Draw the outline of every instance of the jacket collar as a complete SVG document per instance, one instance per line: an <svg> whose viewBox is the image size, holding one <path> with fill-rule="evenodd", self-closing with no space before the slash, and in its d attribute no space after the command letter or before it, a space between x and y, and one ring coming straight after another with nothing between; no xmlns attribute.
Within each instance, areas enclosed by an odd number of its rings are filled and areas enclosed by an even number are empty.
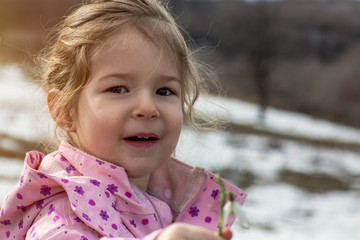
<svg viewBox="0 0 360 240"><path fill-rule="evenodd" d="M168 204L174 213L178 213L184 209L189 201L192 201L195 196L206 183L208 177L205 170L202 168L195 168L173 158L166 161L156 170L151 174L148 189L155 196ZM135 186L131 184L126 173L125 169L92 156L73 147L68 143L64 141L60 145L59 150L60 154L82 175L91 177L95 179L102 179L106 176L104 184L108 187L114 185L114 181L121 186L115 186L114 191L117 187L122 189L126 189L126 192L114 192L118 195L122 194L126 196L131 195L134 204L142 203L144 199L141 199L142 194L137 194L140 190Z"/></svg>
<svg viewBox="0 0 360 240"><path fill-rule="evenodd" d="M126 205L116 204L115 211L128 211L129 208L135 214L149 214L153 208L152 204L140 189L131 184L124 168L115 165L97 158L71 146L68 142L63 141L59 148L58 154L54 155L58 163L62 165L62 169L66 169L65 176L60 177L55 177L58 183L62 185L66 191L72 204L73 210L80 216L87 211L88 205L77 204L78 201L76 191L72 190L82 185L102 179L100 185L104 190L105 200L108 206L114 206L117 198L126 199ZM202 168L195 168L185 164L175 159L171 158L165 162L155 171L151 175L148 187L148 191L157 198L165 202L170 206L174 218L199 196L199 192L203 190L208 178L207 172ZM107 232L114 236L118 234L109 226L94 226L92 227L102 233ZM119 214L113 213L114 217L119 219ZM86 218L82 221L87 222Z"/></svg>

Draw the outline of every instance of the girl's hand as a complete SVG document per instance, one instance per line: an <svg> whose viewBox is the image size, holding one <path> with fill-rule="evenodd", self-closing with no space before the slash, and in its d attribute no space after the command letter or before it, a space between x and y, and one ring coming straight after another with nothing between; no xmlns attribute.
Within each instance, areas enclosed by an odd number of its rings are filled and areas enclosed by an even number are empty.
<svg viewBox="0 0 360 240"><path fill-rule="evenodd" d="M157 240L222 240L222 238L217 236L216 233L210 231L204 228L187 224L183 223L174 223L162 231L158 237L157 236ZM229 234L225 234L228 236L224 236L226 240L230 240L231 236L228 239ZM224 232L228 231L232 232L228 229L225 229Z"/></svg>

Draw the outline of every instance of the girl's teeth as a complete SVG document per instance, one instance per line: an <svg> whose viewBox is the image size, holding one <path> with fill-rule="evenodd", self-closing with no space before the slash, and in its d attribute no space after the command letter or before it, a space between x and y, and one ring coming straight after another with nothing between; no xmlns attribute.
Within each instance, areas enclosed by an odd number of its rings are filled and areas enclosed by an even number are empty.
<svg viewBox="0 0 360 240"><path fill-rule="evenodd" d="M134 141L144 141L155 140L155 139L154 137L150 137L149 135L149 137L135 136L133 137L126 138L126 139Z"/></svg>

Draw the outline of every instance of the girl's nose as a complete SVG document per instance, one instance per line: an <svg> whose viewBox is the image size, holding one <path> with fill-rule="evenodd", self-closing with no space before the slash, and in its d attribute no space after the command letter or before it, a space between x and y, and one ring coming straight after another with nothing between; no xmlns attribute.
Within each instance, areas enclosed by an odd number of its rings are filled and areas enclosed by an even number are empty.
<svg viewBox="0 0 360 240"><path fill-rule="evenodd" d="M143 119L155 119L159 117L160 115L160 113L152 97L141 97L136 100L135 106L132 114L134 118Z"/></svg>

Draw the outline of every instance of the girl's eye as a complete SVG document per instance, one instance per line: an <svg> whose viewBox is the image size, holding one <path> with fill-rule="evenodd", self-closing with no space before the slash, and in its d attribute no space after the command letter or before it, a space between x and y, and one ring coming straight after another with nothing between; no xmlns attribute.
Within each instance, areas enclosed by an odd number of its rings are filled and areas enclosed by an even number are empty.
<svg viewBox="0 0 360 240"><path fill-rule="evenodd" d="M128 91L125 87L121 86L117 86L115 87L111 87L109 90L110 92L119 94L122 93L127 93Z"/></svg>
<svg viewBox="0 0 360 240"><path fill-rule="evenodd" d="M168 96L176 93L174 93L174 92L167 88L161 88L157 90L156 93L157 94L163 96Z"/></svg>

